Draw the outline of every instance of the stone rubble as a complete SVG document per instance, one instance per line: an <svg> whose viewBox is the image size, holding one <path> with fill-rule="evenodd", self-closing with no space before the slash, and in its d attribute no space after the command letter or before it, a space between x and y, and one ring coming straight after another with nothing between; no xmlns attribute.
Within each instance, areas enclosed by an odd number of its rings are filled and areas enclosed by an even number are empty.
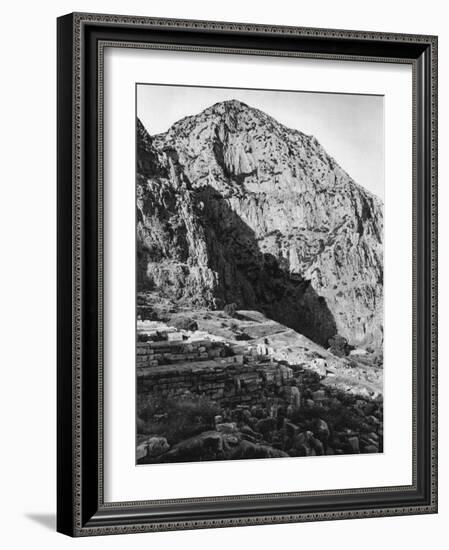
<svg viewBox="0 0 449 550"><path fill-rule="evenodd" d="M277 354L271 346L232 343L200 331L174 331L170 328L165 331L163 323L155 332L141 330L151 340L137 342L137 374L138 402L143 411L142 404L155 402L164 403L172 402L194 407L198 399L213 405L220 414L214 413L206 423L193 428L193 434L190 438L176 437L171 440L163 433L151 433L152 427L162 431L170 411L157 413L138 422L139 440L136 456L138 463L168 462L294 456L307 456L382 452L383 439L381 398L371 398L343 393L322 383L329 373L324 362L315 360L308 364L290 365L272 356Z"/></svg>

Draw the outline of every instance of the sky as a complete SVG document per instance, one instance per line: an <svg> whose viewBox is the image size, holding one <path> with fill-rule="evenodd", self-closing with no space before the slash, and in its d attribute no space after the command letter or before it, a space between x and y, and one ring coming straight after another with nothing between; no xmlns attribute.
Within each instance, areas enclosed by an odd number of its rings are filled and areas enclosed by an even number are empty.
<svg viewBox="0 0 449 550"><path fill-rule="evenodd" d="M304 133L314 135L326 150L355 181L384 200L384 105L382 96L354 94L339 94L312 92L263 90L144 84L138 84L136 91L137 104L136 108L138 116L150 134L166 132L172 124L185 116L197 114L217 102L232 99L237 99L252 107L258 108L288 127L299 130Z"/></svg>

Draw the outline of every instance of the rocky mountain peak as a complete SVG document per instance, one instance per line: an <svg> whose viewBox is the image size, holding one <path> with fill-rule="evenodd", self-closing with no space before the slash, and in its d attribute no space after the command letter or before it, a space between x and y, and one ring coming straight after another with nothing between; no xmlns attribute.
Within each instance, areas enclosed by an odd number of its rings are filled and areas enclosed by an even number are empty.
<svg viewBox="0 0 449 550"><path fill-rule="evenodd" d="M205 110L205 112L209 112L208 111L222 115L225 115L231 112L240 113L246 110L251 111L255 114L256 109L250 107L245 103L239 100L235 99L231 99L215 103L210 107Z"/></svg>

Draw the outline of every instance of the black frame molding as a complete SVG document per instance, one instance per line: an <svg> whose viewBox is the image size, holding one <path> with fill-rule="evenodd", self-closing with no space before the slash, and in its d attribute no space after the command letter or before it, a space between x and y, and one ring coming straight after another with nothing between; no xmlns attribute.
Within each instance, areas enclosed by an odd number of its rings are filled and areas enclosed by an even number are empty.
<svg viewBox="0 0 449 550"><path fill-rule="evenodd" d="M57 60L58 102L58 222L58 424L58 461L57 530L70 536L82 536L138 532L399 515L437 512L437 37L431 36L257 25L248 24L75 13L58 18L58 56ZM223 497L161 501L105 503L103 497L102 448L103 392L102 324L103 307L102 230L102 143L103 49L108 46L279 56L289 56L411 64L413 68L413 131L414 247L413 346L414 393L413 482L411 486Z"/></svg>

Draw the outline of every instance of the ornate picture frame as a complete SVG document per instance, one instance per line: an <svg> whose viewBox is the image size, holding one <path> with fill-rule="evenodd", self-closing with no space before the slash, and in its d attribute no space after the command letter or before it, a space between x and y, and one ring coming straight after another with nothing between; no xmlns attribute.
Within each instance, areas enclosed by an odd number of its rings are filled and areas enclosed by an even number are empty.
<svg viewBox="0 0 449 550"><path fill-rule="evenodd" d="M57 531L72 536L82 536L187 529L432 513L437 513L437 37L432 36L245 24L96 14L75 13L58 18L58 205L58 478ZM155 499L149 490L147 499L142 501L106 502L104 496L104 357L103 353L104 271L103 101L104 83L104 50L110 46L120 48L150 48L169 51L205 52L262 56L405 64L412 67L413 151L412 165L413 209L413 249L412 344L412 484L404 485L309 491L196 497L169 499Z"/></svg>

